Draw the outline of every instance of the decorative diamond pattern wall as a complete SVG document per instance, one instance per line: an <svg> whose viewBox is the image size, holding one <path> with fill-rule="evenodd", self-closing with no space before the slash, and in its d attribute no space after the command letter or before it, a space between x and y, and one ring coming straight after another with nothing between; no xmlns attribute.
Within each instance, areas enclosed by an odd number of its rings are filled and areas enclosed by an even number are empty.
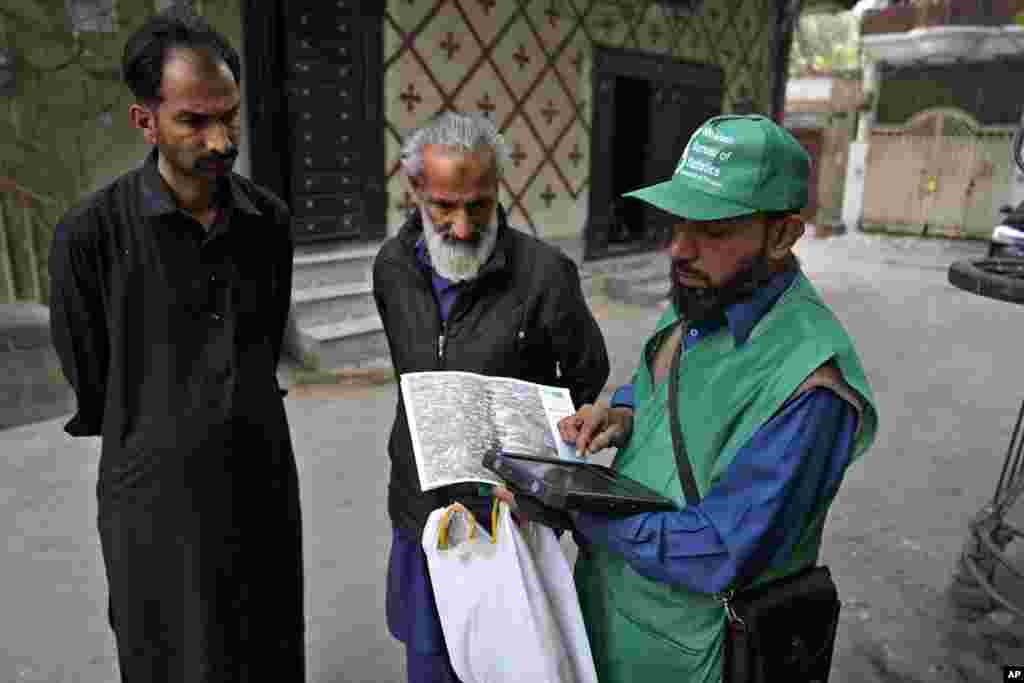
<svg viewBox="0 0 1024 683"><path fill-rule="evenodd" d="M685 60L719 65L726 72L725 112L742 107L765 112L770 109L770 48L774 27L774 0L705 0L700 13L678 18L666 16L653 0L388 0L385 22L385 101L390 231L395 231L412 205L397 159L402 135L431 116L445 109L482 112L496 122L512 148L512 162L502 183L502 203L509 209L511 223L544 236L570 236L579 230L577 201L588 185L591 123L590 53L594 44L646 50Z"/></svg>

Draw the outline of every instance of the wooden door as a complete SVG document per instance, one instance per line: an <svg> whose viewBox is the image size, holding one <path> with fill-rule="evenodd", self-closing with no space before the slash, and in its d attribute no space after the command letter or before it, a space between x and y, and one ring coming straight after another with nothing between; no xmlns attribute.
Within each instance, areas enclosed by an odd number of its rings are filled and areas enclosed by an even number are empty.
<svg viewBox="0 0 1024 683"><path fill-rule="evenodd" d="M383 3L371 0L246 0L243 14L246 33L246 61L250 98L253 170L254 180L269 187L287 201L293 213L293 234L297 243L325 240L363 241L382 238L386 232L384 181L384 123L382 111L382 51L381 40Z"/></svg>
<svg viewBox="0 0 1024 683"><path fill-rule="evenodd" d="M721 112L720 95L704 93L698 88L691 88L689 84L661 81L653 84L653 93L649 100L649 137L640 186L645 186L664 181L672 177L684 149L690 138L703 122ZM637 221L644 239L651 242L668 233L676 218L645 203L633 200L640 210Z"/></svg>
<svg viewBox="0 0 1024 683"><path fill-rule="evenodd" d="M959 237L987 238L998 218L997 206L1009 182L1011 128L982 127L960 111L930 110L917 115L903 127L878 127L873 131L869 147L864 200L864 224L891 227L902 227L912 232Z"/></svg>
<svg viewBox="0 0 1024 683"><path fill-rule="evenodd" d="M955 237L963 236L963 227L972 173L975 163L976 144L973 135L951 136L936 136L936 143L929 164L934 181L925 219L929 233Z"/></svg>
<svg viewBox="0 0 1024 683"><path fill-rule="evenodd" d="M590 197L585 237L585 261L655 249L671 217L635 199L622 199L622 193L670 178L689 138L704 120L720 113L724 90L724 73L719 67L682 61L641 51L595 47L593 62L594 115L591 142Z"/></svg>
<svg viewBox="0 0 1024 683"><path fill-rule="evenodd" d="M998 224L1002 217L997 208L1006 202L1007 197L1006 190L1009 186L1013 163L1010 159L1012 135L1009 129L981 135L977 139L972 171L966 194L966 204L964 220L964 231L967 237L986 239L990 238L993 227Z"/></svg>
<svg viewBox="0 0 1024 683"><path fill-rule="evenodd" d="M938 185L933 160L935 152L935 136L930 124L909 128L889 128L873 130L867 150L863 212L863 224L870 227L892 228L898 226L914 226L913 230L922 230L927 221L933 197Z"/></svg>

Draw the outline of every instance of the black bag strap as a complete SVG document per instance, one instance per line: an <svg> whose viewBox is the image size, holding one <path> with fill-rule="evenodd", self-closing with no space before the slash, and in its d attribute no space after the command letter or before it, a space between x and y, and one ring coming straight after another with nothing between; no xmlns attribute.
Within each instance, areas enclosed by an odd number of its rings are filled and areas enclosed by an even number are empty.
<svg viewBox="0 0 1024 683"><path fill-rule="evenodd" d="M670 371L668 405L674 452L681 485L688 504L693 505L698 503L701 499L692 470L691 464L685 449L678 411L678 377L684 344L688 331L688 326L685 321L680 321L679 326L681 330L677 348L674 354Z"/></svg>
<svg viewBox="0 0 1024 683"><path fill-rule="evenodd" d="M678 376L685 340L689 330L686 321L680 321L679 325L682 329L677 348L673 356L670 372L668 406L674 451L679 478L688 504L693 505L699 503L701 499L684 444L678 410ZM737 586L726 595L731 596L744 586ZM727 611L731 609L726 602Z"/></svg>
<svg viewBox="0 0 1024 683"><path fill-rule="evenodd" d="M680 321L679 325L682 331L671 365L669 384L668 410L678 474L687 503L693 505L699 503L701 499L683 439L678 410L678 377L684 345L689 328L685 321ZM738 667L729 680L742 681L748 680L744 662L731 661L733 665ZM723 602L730 622L734 621L734 614L728 601L736 589L725 594L729 596ZM745 633L741 628L733 637L746 637ZM742 660L744 657L730 657L729 660Z"/></svg>

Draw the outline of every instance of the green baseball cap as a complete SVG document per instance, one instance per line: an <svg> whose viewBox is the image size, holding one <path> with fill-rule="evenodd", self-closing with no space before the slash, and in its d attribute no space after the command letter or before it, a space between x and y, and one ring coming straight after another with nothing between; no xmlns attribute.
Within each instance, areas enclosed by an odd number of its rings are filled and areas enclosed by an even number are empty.
<svg viewBox="0 0 1024 683"><path fill-rule="evenodd" d="M810 162L807 152L791 134L766 117L758 115L724 115L709 119L692 135L671 179L624 194L623 197L635 197L671 214L692 220L715 220L749 215L760 212L799 211L807 205Z"/></svg>

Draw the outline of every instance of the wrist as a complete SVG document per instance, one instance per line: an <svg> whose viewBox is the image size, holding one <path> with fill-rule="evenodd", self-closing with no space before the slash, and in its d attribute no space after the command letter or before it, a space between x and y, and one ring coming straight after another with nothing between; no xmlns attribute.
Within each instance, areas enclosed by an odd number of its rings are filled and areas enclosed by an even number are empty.
<svg viewBox="0 0 1024 683"><path fill-rule="evenodd" d="M617 426L622 429L625 434L630 430L634 412L633 408L629 406L620 406L618 407L610 408L608 412L608 420L609 424Z"/></svg>
<svg viewBox="0 0 1024 683"><path fill-rule="evenodd" d="M627 384L621 386L613 393L608 402L608 407L613 408L624 407L632 409L634 405L633 394L633 388L631 384Z"/></svg>
<svg viewBox="0 0 1024 683"><path fill-rule="evenodd" d="M609 425L614 425L616 435L610 441L609 445L618 448L625 446L630 439L632 430L632 424L634 411L631 406L621 406L610 408L608 414L608 421Z"/></svg>

